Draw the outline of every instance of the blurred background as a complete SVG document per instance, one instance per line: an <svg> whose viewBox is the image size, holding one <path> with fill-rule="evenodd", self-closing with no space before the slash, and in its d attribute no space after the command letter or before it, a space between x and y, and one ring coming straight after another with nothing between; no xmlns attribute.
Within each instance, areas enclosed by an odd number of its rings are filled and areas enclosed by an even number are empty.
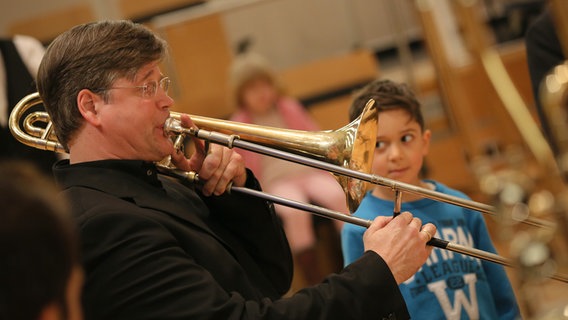
<svg viewBox="0 0 568 320"><path fill-rule="evenodd" d="M160 0L20 0L0 2L0 35L7 39L17 34L30 35L46 45L61 32L79 23L105 19L128 19L146 24L169 41L171 58L164 62L163 69L172 80L175 111L217 118L227 118L233 111L228 101L228 69L235 55L244 48L260 53L274 66L288 93L299 99L323 129L336 129L348 123L347 111L353 91L376 78L385 78L410 84L422 103L427 125L433 132L431 150L426 160L427 175L467 194L475 200L502 206L493 188L489 191L482 183L487 177L514 180L530 179L530 187L520 183L524 191L522 201L527 201L535 191L549 187L541 175L551 173L542 167L522 133L529 125L539 129L541 125L529 76L524 38L527 28L541 13L547 4L544 0L286 0ZM540 278L536 281L512 268L507 268L526 317L536 317L567 302L568 284ZM510 221L507 207L495 217L486 219L501 254L515 259L522 255L517 236L541 232ZM560 271L566 271L566 244L549 236L546 244ZM337 248L328 226L323 222L317 224L322 252ZM515 114L527 114L530 123L519 124L511 117ZM556 220L557 216L549 212L535 213L539 218ZM499 72L505 78L496 84L488 70ZM338 264L333 262L320 267L330 272L337 270ZM506 97L514 97L515 111L508 111ZM294 290L302 287L302 279L296 279ZM499 83L511 84L505 89L499 88ZM502 175L503 167L514 174ZM488 55L498 60L487 60Z"/></svg>
<svg viewBox="0 0 568 320"><path fill-rule="evenodd" d="M484 42L468 42L468 33L477 32L462 24L465 13L453 9L452 1L328 0L217 0L205 1L183 0L154 1L138 0L61 0L47 1L21 0L16 2L2 2L0 9L0 33L5 37L21 34L33 36L45 45L62 31L82 22L104 19L129 19L144 23L160 33L171 45L171 58L163 66L173 82L177 110L199 115L226 118L233 112L228 102L228 68L240 47L246 46L264 56L277 70L289 94L301 100L323 129L335 129L347 123L347 109L352 91L378 76L409 83L421 98L429 127L434 131L435 141L428 168L430 174L461 190L474 192L476 186L465 163L479 153L496 152L498 148L518 138L504 112L499 112L499 100L476 60L475 53L482 46L491 46L498 50L530 112L535 113L527 66L523 38L527 25L541 12L544 0L495 0L475 1L473 8ZM421 2L431 7L422 11L418 8Z"/></svg>

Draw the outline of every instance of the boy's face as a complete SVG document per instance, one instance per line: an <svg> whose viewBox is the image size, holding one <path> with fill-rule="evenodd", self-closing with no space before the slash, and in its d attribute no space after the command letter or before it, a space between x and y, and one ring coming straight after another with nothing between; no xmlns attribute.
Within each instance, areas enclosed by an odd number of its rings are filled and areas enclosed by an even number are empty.
<svg viewBox="0 0 568 320"><path fill-rule="evenodd" d="M414 120L412 120L408 112L402 109L395 109L380 112L378 124L377 143L375 151L372 170L374 174L398 181L415 185L419 185L420 179L419 175L423 162L423 158L427 154L429 147L429 143L431 134L429 130L422 131L419 124Z"/></svg>

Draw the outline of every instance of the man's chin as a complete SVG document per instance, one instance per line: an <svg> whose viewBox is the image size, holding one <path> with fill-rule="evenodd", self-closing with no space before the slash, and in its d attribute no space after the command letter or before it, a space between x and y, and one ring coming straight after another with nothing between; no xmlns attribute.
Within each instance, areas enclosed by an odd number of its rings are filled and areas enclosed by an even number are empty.
<svg viewBox="0 0 568 320"><path fill-rule="evenodd" d="M165 157L169 155L174 154L175 150L173 142L169 139L162 145L162 147L161 148L163 152L163 156Z"/></svg>
<svg viewBox="0 0 568 320"><path fill-rule="evenodd" d="M170 157L174 152L174 150L173 146L170 145L169 147L164 147L160 148L161 150L162 151L158 154L155 154L155 157L148 161L163 163L167 161L171 160Z"/></svg>

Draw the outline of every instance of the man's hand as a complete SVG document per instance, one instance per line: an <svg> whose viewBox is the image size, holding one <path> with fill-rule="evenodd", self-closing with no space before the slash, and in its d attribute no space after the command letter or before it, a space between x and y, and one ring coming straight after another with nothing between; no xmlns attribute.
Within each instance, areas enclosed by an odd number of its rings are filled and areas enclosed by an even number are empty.
<svg viewBox="0 0 568 320"><path fill-rule="evenodd" d="M429 223L422 226L421 220L412 216L410 212L404 212L395 218L380 216L375 219L365 233L363 238L365 250L371 250L379 254L388 265L398 284L402 283L416 273L425 262L433 248L426 244L436 232L436 228L433 224Z"/></svg>
<svg viewBox="0 0 568 320"><path fill-rule="evenodd" d="M200 180L205 181L202 190L203 194L208 196L212 194L219 195L223 194L231 181L236 186L244 186L247 177L243 158L236 152L228 148L214 144L210 144L208 150L205 149L203 140L195 140L196 151L188 160L183 153L179 152L172 155L172 161L175 166L181 170L198 172ZM187 115L181 115L181 122L184 127L196 127Z"/></svg>

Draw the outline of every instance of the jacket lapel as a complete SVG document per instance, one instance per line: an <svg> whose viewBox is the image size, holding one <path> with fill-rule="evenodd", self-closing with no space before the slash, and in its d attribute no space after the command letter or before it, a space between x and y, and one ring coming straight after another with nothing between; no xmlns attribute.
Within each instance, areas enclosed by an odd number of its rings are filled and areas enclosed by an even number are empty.
<svg viewBox="0 0 568 320"><path fill-rule="evenodd" d="M67 163L66 159L54 167L58 184L62 189L77 186L98 190L135 203L138 207L146 208L162 212L168 215L174 216L208 233L226 245L225 241L212 231L204 221L209 214L209 209L197 194L188 187L181 187L169 177L160 177L161 188L158 181L153 185L132 174L118 170L102 167L85 167L63 166Z"/></svg>

